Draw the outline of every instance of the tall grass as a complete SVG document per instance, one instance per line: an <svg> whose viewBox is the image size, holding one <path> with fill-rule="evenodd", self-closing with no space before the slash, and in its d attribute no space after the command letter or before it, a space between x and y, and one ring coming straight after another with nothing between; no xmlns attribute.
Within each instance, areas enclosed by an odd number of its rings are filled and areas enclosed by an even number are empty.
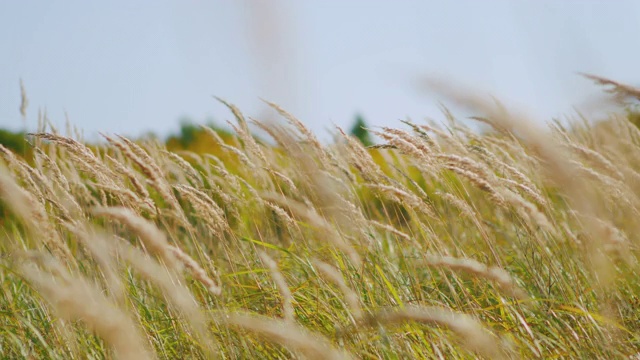
<svg viewBox="0 0 640 360"><path fill-rule="evenodd" d="M138 143L119 136L105 135L106 145L91 149L78 139L43 129L29 137L36 158L31 166L3 148L0 190L2 201L0 295L0 352L3 358L85 359L220 358L398 359L403 358L628 358L640 354L640 280L637 276L640 193L640 133L624 116L613 114L602 123L576 122L569 126L553 123L548 130L468 93L439 84L439 92L479 113L477 118L494 129L478 135L447 113L448 126L407 122L408 129L384 128L375 132L385 143L367 149L338 129L335 143L323 146L299 120L273 103L287 125L250 121L273 137L274 146L255 141L240 110L225 102L236 118L237 142L230 144L216 138L233 161L221 161L213 155L174 154L155 142Z"/></svg>

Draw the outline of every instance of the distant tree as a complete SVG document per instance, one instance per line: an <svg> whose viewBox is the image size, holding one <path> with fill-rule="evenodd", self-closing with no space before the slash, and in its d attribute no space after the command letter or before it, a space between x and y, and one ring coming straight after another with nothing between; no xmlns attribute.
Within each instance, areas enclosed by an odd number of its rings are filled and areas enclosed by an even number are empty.
<svg viewBox="0 0 640 360"><path fill-rule="evenodd" d="M4 129L0 129L0 144L20 155L24 155L26 148L25 133L21 132L13 132Z"/></svg>
<svg viewBox="0 0 640 360"><path fill-rule="evenodd" d="M373 139L372 141L371 135L367 129L367 125L362 115L358 114L352 127L349 134L355 137L365 146L370 146L374 144Z"/></svg>
<svg viewBox="0 0 640 360"><path fill-rule="evenodd" d="M178 135L176 136L179 140L180 144L185 148L188 148L195 140L197 134L201 129L189 119L184 118L180 120L180 127Z"/></svg>
<svg viewBox="0 0 640 360"><path fill-rule="evenodd" d="M172 151L179 150L187 150L199 153L210 152L215 148L219 147L217 143L207 132L203 130L200 124L195 122L190 119L185 117L180 120L180 126L178 131L169 135L166 139L165 143L168 149ZM236 137L234 133L216 125L212 120L208 120L204 125L216 132L225 142L231 141L231 139Z"/></svg>

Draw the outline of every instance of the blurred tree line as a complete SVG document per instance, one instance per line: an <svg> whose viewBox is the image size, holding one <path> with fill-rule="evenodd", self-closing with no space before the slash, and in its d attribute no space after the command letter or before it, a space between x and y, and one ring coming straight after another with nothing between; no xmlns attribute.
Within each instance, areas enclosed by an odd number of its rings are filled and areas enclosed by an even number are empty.
<svg viewBox="0 0 640 360"><path fill-rule="evenodd" d="M18 131L14 132L9 130L4 129L0 129L0 145L1 145L10 150L17 155L23 158L28 160L32 158L33 153L32 148L27 142L26 133L23 131Z"/></svg>
<svg viewBox="0 0 640 360"><path fill-rule="evenodd" d="M198 153L214 152L220 146L202 128L202 127L192 120L188 118L182 118L179 123L179 127L177 131L168 135L164 141L168 149L172 151L186 150ZM0 144L11 150L17 155L29 160L32 156L33 152L30 145L27 140L25 131L13 131L4 129L0 129ZM369 131L366 121L362 115L358 114L355 117L348 133L357 139L365 146L370 146L375 144L372 136ZM235 134L217 125L209 119L204 125L212 129L228 144L234 144ZM640 129L640 105L626 108L626 115L629 121ZM151 133L142 136L144 137L159 138L155 134Z"/></svg>
<svg viewBox="0 0 640 360"><path fill-rule="evenodd" d="M178 133L172 134L166 139L166 145L169 150L186 150L201 153L208 151L216 147L215 141L211 139L201 127L188 118L185 118L180 121L180 127ZM363 116L359 114L357 114L349 130L349 134L358 139L364 146L369 146L374 144L373 140ZM228 130L218 127L213 121L208 121L205 125L218 133L225 142L230 143L232 138L236 136Z"/></svg>
<svg viewBox="0 0 640 360"><path fill-rule="evenodd" d="M191 151L195 153L205 153L209 152L218 153L217 149L220 145L205 132L200 125L188 118L184 118L180 120L177 132L172 133L167 136L164 141L168 149L172 151L178 151L182 150ZM15 154L28 160L32 158L33 152L27 138L25 131L13 131L5 129L0 129L0 144L14 152ZM365 146L370 146L375 144L372 136L369 131L366 121L362 115L358 114L355 117L348 133L357 139ZM234 144L235 140L235 134L217 125L209 119L204 125L212 129L228 144ZM629 121L640 129L640 106L631 106L626 108L626 116ZM150 133L143 136L158 139L155 134Z"/></svg>
<svg viewBox="0 0 640 360"><path fill-rule="evenodd" d="M0 144L17 154L23 156L27 154L28 146L25 138L26 134L22 131L16 132L8 131L10 130L0 129Z"/></svg>
<svg viewBox="0 0 640 360"><path fill-rule="evenodd" d="M181 119L178 131L170 134L164 141L169 151L174 151L185 150L197 153L204 153L208 152L219 153L217 149L221 146L197 124L189 118ZM33 153L31 147L28 142L24 131L19 131L13 132L9 130L0 129L0 144L11 150L17 155L29 160ZM360 140L363 145L368 146L373 145L372 137L367 128L367 124L361 115L356 115L352 125L350 129L349 134ZM233 144L235 138L235 134L221 127L217 126L214 122L209 120L204 124L215 131L226 144ZM155 134L150 133L144 136L147 137L158 138Z"/></svg>

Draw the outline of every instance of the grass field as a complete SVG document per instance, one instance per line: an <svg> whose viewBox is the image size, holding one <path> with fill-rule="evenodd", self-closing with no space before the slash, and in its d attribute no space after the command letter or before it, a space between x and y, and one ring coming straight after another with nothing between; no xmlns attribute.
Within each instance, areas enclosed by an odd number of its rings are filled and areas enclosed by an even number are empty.
<svg viewBox="0 0 640 360"><path fill-rule="evenodd" d="M492 129L482 134L470 130L445 110L446 126L407 121L396 128L373 129L384 143L369 149L337 130L336 142L324 146L298 120L273 104L284 120L280 125L245 119L237 108L229 106L236 119L236 140L226 142L208 130L226 156L168 152L160 142L139 143L108 134L104 147L88 147L76 138L45 129L28 137L36 154L30 164L3 148L0 190L3 211L0 274L0 353L2 358L53 359L176 359L180 358L263 359L304 358L312 359L501 358L562 358L595 359L640 358L640 283L638 257L640 226L640 131L624 115L614 114L597 124L577 120L567 127L554 122L548 128L459 90L442 92L452 100L471 109ZM270 145L254 140L248 125L271 136ZM633 95L633 89L610 83L619 94Z"/></svg>

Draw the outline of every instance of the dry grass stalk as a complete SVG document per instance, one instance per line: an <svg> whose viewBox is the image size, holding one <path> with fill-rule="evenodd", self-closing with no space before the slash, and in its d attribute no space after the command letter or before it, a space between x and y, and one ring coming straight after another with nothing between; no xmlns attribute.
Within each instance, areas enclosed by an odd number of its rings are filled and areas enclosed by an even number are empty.
<svg viewBox="0 0 640 360"><path fill-rule="evenodd" d="M206 351L211 353L215 348L207 329L208 318L201 311L197 302L187 287L181 283L181 277L176 278L172 275L178 275L174 272L170 272L164 267L150 257L124 241L118 241L115 247L117 254L127 262L142 276L158 286L168 301L178 312L184 316L198 340L204 347Z"/></svg>
<svg viewBox="0 0 640 360"><path fill-rule="evenodd" d="M401 120L401 122L405 124L410 126L415 133L419 136L421 140L425 142L429 147L433 148L432 150L430 149L426 150L430 153L435 153L440 152L440 147L438 143L433 139L431 137L424 129L409 120Z"/></svg>
<svg viewBox="0 0 640 360"><path fill-rule="evenodd" d="M408 242L415 243L417 243L410 236L403 232L390 225L379 222L375 220L369 220L369 222L377 227L389 232L395 235Z"/></svg>
<svg viewBox="0 0 640 360"><path fill-rule="evenodd" d="M100 180L106 183L110 183L114 177L113 173L109 168L105 166L103 162L98 159L88 147L71 138L65 137L59 135L44 133L31 133L27 135L35 136L35 137L53 142L62 146L74 155L75 155L77 165L85 166L88 170L87 172L94 175Z"/></svg>
<svg viewBox="0 0 640 360"><path fill-rule="evenodd" d="M263 193L261 196L263 200L270 201L286 209L295 216L299 217L316 227L319 230L324 231L323 236L325 238L331 243L346 254L356 266L360 265L362 260L360 256L352 246L340 236L340 233L334 228L323 218L311 208L305 205L276 193Z"/></svg>
<svg viewBox="0 0 640 360"><path fill-rule="evenodd" d="M61 343L63 344L62 346L68 350L71 354L70 358L82 358L85 353L86 355L86 349L81 349L79 345L77 331L74 327L72 323L61 318L56 318L52 323L52 330L49 331L50 334L59 334Z"/></svg>
<svg viewBox="0 0 640 360"><path fill-rule="evenodd" d="M224 105L230 110L231 110L234 116L241 127L244 132L249 133L249 129L246 121L241 111L234 105L218 97L214 97L215 99Z"/></svg>
<svg viewBox="0 0 640 360"><path fill-rule="evenodd" d="M97 200L94 195L89 189L88 186L79 179L70 179L69 185L70 187L70 192L82 209L89 208L99 205Z"/></svg>
<svg viewBox="0 0 640 360"><path fill-rule="evenodd" d="M484 161L486 165L491 167L497 171L502 177L511 178L532 188L536 188L535 187L531 179L516 167L509 164L502 160L495 154L491 151L501 151L506 158L515 165L518 163L511 159L508 153L504 153L504 149L497 148L493 148L493 144L491 143L491 139L483 139L483 146L470 146L470 151L480 155Z"/></svg>
<svg viewBox="0 0 640 360"><path fill-rule="evenodd" d="M453 136L445 131L438 128L439 126L432 121L431 125L422 124L418 126L425 131L433 133L437 135L438 139L443 141L442 145L440 146L441 152L445 149L449 149L450 152L455 152L464 153L465 149L464 145ZM449 147L446 146L448 143Z"/></svg>
<svg viewBox="0 0 640 360"><path fill-rule="evenodd" d="M505 200L502 196L491 183L477 174L473 172L457 166L454 164L445 164L444 168L452 171L462 176L468 180L474 185L480 189L490 194L492 199L499 205L502 206L505 204Z"/></svg>
<svg viewBox="0 0 640 360"><path fill-rule="evenodd" d="M178 165L180 169L184 172L191 181L198 185L202 185L203 183L197 170L193 168L191 164L178 155L172 152L163 150L161 152L169 157L174 163Z"/></svg>
<svg viewBox="0 0 640 360"><path fill-rule="evenodd" d="M3 158L7 161L9 168L14 170L15 171L19 170L22 163L16 156L13 151L9 150L8 148L1 144L0 145L0 154L1 152Z"/></svg>
<svg viewBox="0 0 640 360"><path fill-rule="evenodd" d="M149 194L145 186L141 182L132 170L126 167L121 163L117 160L108 155L105 155L105 158L111 162L117 172L125 176L131 183L138 194L146 201L152 202L149 196Z"/></svg>
<svg viewBox="0 0 640 360"><path fill-rule="evenodd" d="M347 192L344 194L339 194L339 201L342 209L344 213L348 214L347 216L354 226L361 228L367 226L367 218L363 211L362 207L356 204L359 200L355 197L353 192Z"/></svg>
<svg viewBox="0 0 640 360"><path fill-rule="evenodd" d="M126 314L115 306L101 294L101 290L94 285L79 277L73 277L58 265L54 273L58 273L61 279L58 280L48 272L40 270L31 263L18 264L18 271L36 287L52 306L58 315L68 321L82 321L88 328L112 347L118 359L152 359L156 357L147 349L147 343L132 319Z"/></svg>
<svg viewBox="0 0 640 360"><path fill-rule="evenodd" d="M243 192L240 180L238 176L230 174L226 171L221 171L217 166L213 166L214 170L221 174L215 174L214 172L210 172L210 178L212 181L211 185L213 190L215 190L220 197L229 199L230 198L234 198ZM227 202L227 206L232 203Z"/></svg>
<svg viewBox="0 0 640 360"><path fill-rule="evenodd" d="M418 137L414 136L407 132L402 130L387 127L381 128L388 134L392 134L416 147L425 156L429 157L435 154L433 150L426 146L424 141L423 141L422 137Z"/></svg>
<svg viewBox="0 0 640 360"><path fill-rule="evenodd" d="M345 179L351 183L356 182L356 178L349 167L349 163L345 159L340 157L339 149L343 147L338 144L338 148L335 148L331 151L327 150L327 153L331 155L334 160L332 160L332 164L339 172L341 179ZM336 174L335 177L338 177L338 174Z"/></svg>
<svg viewBox="0 0 640 360"><path fill-rule="evenodd" d="M273 175L277 178L281 180L286 184L285 188L289 191L294 192L292 193L298 192L298 190L294 182L286 175L280 172L268 167L264 167L263 169L267 171Z"/></svg>
<svg viewBox="0 0 640 360"><path fill-rule="evenodd" d="M149 199L146 199L147 201L140 199L137 194L130 190L126 188L122 187L115 187L99 184L93 183L95 184L90 184L91 186L109 193L114 195L119 199L121 204L126 207L138 210L142 208L147 211L151 212L155 210L153 204L148 202Z"/></svg>
<svg viewBox="0 0 640 360"><path fill-rule="evenodd" d="M36 179L40 185L40 187L44 189L47 194L45 200L50 203L54 203L59 210L67 216L73 216L77 218L81 218L84 217L84 212L76 200L71 193L68 183L65 178L63 182L54 175L53 178L51 176L47 176L39 169L25 166L32 178ZM55 191L54 186L58 188L60 191ZM59 200L53 200L57 198Z"/></svg>
<svg viewBox="0 0 640 360"><path fill-rule="evenodd" d="M437 192L436 194L440 196L456 207L460 211L461 215L466 217L472 220L477 220L477 213L467 202L460 198L450 193Z"/></svg>
<svg viewBox="0 0 640 360"><path fill-rule="evenodd" d="M240 177L236 177L239 183L240 183L247 189L253 200L262 202L262 199L260 195L259 195L257 190L247 181L244 178Z"/></svg>
<svg viewBox="0 0 640 360"><path fill-rule="evenodd" d="M311 144L314 151L318 157L325 168L329 168L329 165L332 161L335 162L335 160L331 154L325 150L325 149L312 132L299 120L294 116L283 109L278 105L271 102L265 101L268 105L274 109L291 124L302 134L303 134L307 142Z"/></svg>
<svg viewBox="0 0 640 360"><path fill-rule="evenodd" d="M105 217L116 220L124 224L131 229L134 233L138 235L145 247L152 253L156 254L172 269L179 269L177 260L169 248L169 244L164 233L157 228L153 223L139 216L129 209L122 207L97 207L92 210L93 215Z"/></svg>
<svg viewBox="0 0 640 360"><path fill-rule="evenodd" d="M468 157L451 154L437 154L436 157L438 161L444 164L443 167L454 171L470 180L473 184L486 191L491 193L495 192L494 187L497 183L495 174L491 172L482 164Z"/></svg>
<svg viewBox="0 0 640 360"><path fill-rule="evenodd" d="M211 184L211 191L217 195L221 199L223 204L227 207L228 210L236 215L237 210L241 201L240 197L236 193L228 192L223 189L217 184Z"/></svg>
<svg viewBox="0 0 640 360"><path fill-rule="evenodd" d="M220 146L231 153L236 155L241 162L248 168L252 170L256 170L257 168L256 166L243 151L233 146L222 143Z"/></svg>
<svg viewBox="0 0 640 360"><path fill-rule="evenodd" d="M508 178L498 178L501 182L514 188L520 189L522 191L539 205L543 207L547 207L548 203L539 192L530 187L525 184L512 180Z"/></svg>
<svg viewBox="0 0 640 360"><path fill-rule="evenodd" d="M282 148L287 149L289 145L287 129L283 128L281 125L274 123L266 123L250 117L251 124L252 123L267 134Z"/></svg>
<svg viewBox="0 0 640 360"><path fill-rule="evenodd" d="M439 160L442 161L446 164L460 168L475 174L483 179L488 182L492 182L495 176L491 173L481 164L468 157L461 156L453 154L438 154L434 156Z"/></svg>
<svg viewBox="0 0 640 360"><path fill-rule="evenodd" d="M223 210L205 193L188 185L175 185L174 188L191 203L200 215L214 231L218 236L223 236L225 231L230 229Z"/></svg>
<svg viewBox="0 0 640 360"><path fill-rule="evenodd" d="M24 170L28 175L33 182L33 184L37 184L38 189L35 189L37 192L48 198L57 197L58 193L54 190L52 181L46 176L38 169L30 166L26 164L22 163Z"/></svg>
<svg viewBox="0 0 640 360"><path fill-rule="evenodd" d="M83 173L95 178L99 182L111 186L118 186L116 181L113 180L118 178L116 176L106 175L102 172L98 171L88 162L81 156L74 153L68 153L63 156L69 161L68 167L69 171L77 172L78 174Z"/></svg>
<svg viewBox="0 0 640 360"><path fill-rule="evenodd" d="M624 176L613 163L604 156L601 153L578 144L571 143L567 145L579 154L610 174L615 175L616 179L624 182Z"/></svg>
<svg viewBox="0 0 640 360"><path fill-rule="evenodd" d="M103 133L100 133L101 136L105 138L108 142L116 148L120 150L124 155L138 165L142 171L148 178L153 179L161 176L160 170L157 166L153 168L153 163L148 163L134 152L131 147L126 145L125 141L119 141Z"/></svg>
<svg viewBox="0 0 640 360"><path fill-rule="evenodd" d="M640 144L640 128L630 121L626 116L613 114L611 120L611 124L621 127L620 134L616 134L615 139L619 141L625 139L625 143ZM637 147L634 147L636 150L637 152Z"/></svg>
<svg viewBox="0 0 640 360"><path fill-rule="evenodd" d="M181 249L175 246L169 246L170 250L178 260L182 262L186 268L190 271L194 279L198 281L212 294L217 296L222 293L222 289L220 284L220 280L217 272L214 272L217 279L216 282L208 276L206 271L190 256Z"/></svg>
<svg viewBox="0 0 640 360"><path fill-rule="evenodd" d="M536 174L542 166L540 160L530 154L519 139L512 136L507 138L493 136L484 138L484 142L496 156L505 159L500 165L502 166L508 162L521 169L527 169L527 174ZM531 175L526 176L523 178L517 177L517 172L513 172L514 176L516 176L518 181L526 183L531 176Z"/></svg>
<svg viewBox="0 0 640 360"><path fill-rule="evenodd" d="M186 194L190 194L194 197L196 197L206 204L206 206L211 207L216 214L221 217L225 216L224 215L224 211L222 209L207 193L192 186L182 184L174 185L174 188L179 189L182 193Z"/></svg>
<svg viewBox="0 0 640 360"><path fill-rule="evenodd" d="M302 167L307 167L305 172L308 172L308 166L314 164L318 167L317 171L324 172L338 173L351 181L355 181L355 177L348 168L348 164L339 160L344 153L333 148L329 147L323 147L317 143L317 139L309 140L298 140L297 134L293 134L286 128L276 125L267 125L254 121L262 129L275 139L278 144L285 150L285 154L301 162ZM273 165L277 163L277 159L283 157L273 152L274 158L271 163ZM339 177L335 173L334 177ZM311 151L308 150L311 146ZM341 148L343 146L337 145Z"/></svg>
<svg viewBox="0 0 640 360"><path fill-rule="evenodd" d="M14 180L5 174L6 170L0 169L0 196L27 226L26 230L32 234L34 238L41 239L44 245L63 260L73 261L73 256L67 245L61 238L49 220L46 210L41 202L34 198L34 196L16 184Z"/></svg>
<svg viewBox="0 0 640 360"><path fill-rule="evenodd" d="M343 138L346 140L348 149L342 152L346 153L350 163L357 169L365 180L370 182L377 183L381 182L384 177L382 172L379 166L372 158L370 153L363 147L361 143L345 133L341 128L337 127L337 129Z"/></svg>
<svg viewBox="0 0 640 360"><path fill-rule="evenodd" d="M556 184L566 196L572 208L583 214L597 214L597 200L594 193L588 183L584 181L583 177L575 176L578 172L575 164L571 162L570 158L556 142L550 141L542 129L537 126L535 121L531 121L521 114L517 115L510 113L502 106L491 106L471 92L466 92L458 87L452 85L450 81L445 82L431 80L429 85L433 89L453 100L458 104L475 111L480 111L485 114L499 125L515 135L533 152L538 156L544 165L543 169L550 180ZM614 281L614 270L610 259L606 257L601 250L602 240L605 236L600 228L589 223L585 223L585 230L587 245L585 249L587 254L589 264L596 280L595 288L603 295L608 292ZM634 89L624 88L615 83L611 83L617 90L630 95L634 94ZM591 77L595 80L602 81L602 79Z"/></svg>
<svg viewBox="0 0 640 360"><path fill-rule="evenodd" d="M204 154L204 158L210 161L210 162L214 162L216 164L215 166L219 167L219 168L224 170L226 173L227 169L223 168L225 167L224 162L223 163L221 159L216 156L212 154Z"/></svg>
<svg viewBox="0 0 640 360"><path fill-rule="evenodd" d="M419 148L413 143L407 140L396 135L387 133L385 132L371 131L371 133L379 136L383 139L387 141L389 145L392 145L403 153L414 157L428 164L432 162L430 157L426 154Z"/></svg>
<svg viewBox="0 0 640 360"><path fill-rule="evenodd" d="M211 136L214 141L220 145L225 144L225 142L216 131L211 128L207 126L201 125L201 129L206 132L209 136Z"/></svg>
<svg viewBox="0 0 640 360"><path fill-rule="evenodd" d="M640 89L635 87L620 83L619 82L602 77L590 74L580 73L583 76L591 80L600 85L605 86L610 86L612 87L606 91L608 92L614 94L617 100L623 100L626 98L632 98L640 100Z"/></svg>
<svg viewBox="0 0 640 360"><path fill-rule="evenodd" d="M258 165L264 166L267 162L266 156L252 135L249 130L246 122L240 113L240 118L236 117L238 119L243 119L237 121L241 124L240 129L230 122L227 122L230 126L238 135L242 141L243 147L252 158L258 160Z"/></svg>
<svg viewBox="0 0 640 360"><path fill-rule="evenodd" d="M113 256L113 246L110 239L105 235L99 234L90 234L90 228L87 226L68 223L61 224L68 229L70 233L74 234L76 238L82 245L88 249L92 257L96 262L100 268L103 274L111 296L115 299L118 304L123 304L125 301L125 286L121 279L117 273L117 264Z"/></svg>
<svg viewBox="0 0 640 360"><path fill-rule="evenodd" d="M350 355L343 351L336 348L325 338L319 334L311 332L303 327L285 320L280 320L254 315L237 313L220 316L218 320L220 323L240 328L260 335L269 340L279 344L295 352L299 353L309 360L342 360L353 359Z"/></svg>
<svg viewBox="0 0 640 360"><path fill-rule="evenodd" d="M151 180L151 184L162 197L173 209L181 214L181 220L186 223L181 207L171 191L169 186L161 171L157 165L144 150L134 143L123 137L120 138L122 142L116 140L104 134L101 134L107 141L117 148L122 151L123 154L131 160L139 167L146 177Z"/></svg>
<svg viewBox="0 0 640 360"><path fill-rule="evenodd" d="M314 258L313 263L314 267L321 273L323 277L338 287L344 296L345 301L349 308L351 315L353 316L354 322L358 322L364 317L363 312L358 295L345 282L343 277L338 269L328 264Z"/></svg>
<svg viewBox="0 0 640 360"><path fill-rule="evenodd" d="M552 179L556 180L560 184L566 184L571 182L572 166L567 166L567 158L563 154L562 149L556 144L549 141L543 130L538 127L534 121L528 121L524 115L515 115L508 112L501 104L491 105L473 93L468 91L463 91L460 87L452 85L451 82L440 81L433 79L427 81L430 87L465 108L486 113L491 120L511 133L519 136L522 141L547 162L547 167L548 173Z"/></svg>
<svg viewBox="0 0 640 360"><path fill-rule="evenodd" d="M310 201L309 208L313 209L323 217L326 223L330 224L339 233L349 234L354 231L352 222L345 215L348 210L344 212L341 193L350 192L351 188L345 184L344 180L332 172L324 169L316 164L316 159L311 154L304 152L299 152L290 154L298 169L298 178L300 185L301 193Z"/></svg>
<svg viewBox="0 0 640 360"><path fill-rule="evenodd" d="M202 157L205 154L200 154L192 151L184 150L176 150L175 153L180 156L187 160L186 158L189 158L199 166L203 168L205 167L205 164Z"/></svg>
<svg viewBox="0 0 640 360"><path fill-rule="evenodd" d="M286 228L291 229L298 228L298 226L296 222L284 209L277 205L269 201L264 200L264 204L271 209L287 224Z"/></svg>
<svg viewBox="0 0 640 360"><path fill-rule="evenodd" d="M30 174L31 167L26 164L18 159L12 151L0 144L0 153L7 163L8 167L28 188L32 192L33 192L36 198L42 201L44 195L41 189L36 183L33 178Z"/></svg>
<svg viewBox="0 0 640 360"><path fill-rule="evenodd" d="M508 273L503 269L496 267L489 267L473 259L465 259L446 256L439 256L427 255L427 262L430 266L439 267L444 267L456 271L462 271L476 276L481 277L496 283L502 291L509 295L521 300L530 298L525 291L521 289Z"/></svg>
<svg viewBox="0 0 640 360"><path fill-rule="evenodd" d="M49 177L55 182L64 190L68 193L70 192L69 184L67 178L63 175L61 170L58 164L51 159L43 150L37 147L33 147L36 155L36 160L43 160L42 166L48 169L53 172L53 176Z"/></svg>
<svg viewBox="0 0 640 360"><path fill-rule="evenodd" d="M621 203L626 205L628 208L633 209L635 213L639 213L635 205L639 203L637 195L628 188L626 184L607 175L601 173L591 168L583 166L578 162L572 161L585 176L585 178L594 180L605 185L604 188L608 194Z"/></svg>
<svg viewBox="0 0 640 360"><path fill-rule="evenodd" d="M82 219L83 217L82 212L77 212L73 215L68 211L66 207L65 207L56 200L53 198L49 197L45 198L45 203L51 205L53 209L55 209L61 218L63 218L69 221L73 219Z"/></svg>
<svg viewBox="0 0 640 360"><path fill-rule="evenodd" d="M430 307L420 307L416 306L399 310L387 311L383 311L369 317L363 324L370 326L378 324L386 325L390 325L415 321L420 323L440 325L446 327L458 335L463 346L470 351L475 352L488 359L504 359L508 358L496 337L492 334L480 323L468 315L454 312L446 308Z"/></svg>
<svg viewBox="0 0 640 360"><path fill-rule="evenodd" d="M293 297L284 277L281 272L277 264L269 255L264 252L259 252L258 254L262 262L269 270L272 278L282 298L283 304L283 317L286 322L295 322L295 313L293 305Z"/></svg>
<svg viewBox="0 0 640 360"><path fill-rule="evenodd" d="M486 225L481 219L477 211L466 201L450 193L444 193L439 191L435 193L440 196L459 210L461 215L466 217L474 223L480 233L480 235L490 250L497 264L501 264L500 256L498 256L496 249L496 245L493 238L489 234L487 230Z"/></svg>
<svg viewBox="0 0 640 360"><path fill-rule="evenodd" d="M224 164L220 159L213 155L209 154L205 154L204 157L207 159L216 163L212 168L217 171L221 177L233 188L231 189L237 193L240 192L241 187L238 181L237 177L228 172Z"/></svg>
<svg viewBox="0 0 640 360"><path fill-rule="evenodd" d="M251 154L256 156L255 157L264 164L267 164L266 158L263 152L258 144L251 134L250 130L248 126L247 122L242 113L236 106L225 101L219 98L215 98L231 110L238 123L241 128L238 128L230 124L243 141L245 146Z"/></svg>
<svg viewBox="0 0 640 360"><path fill-rule="evenodd" d="M148 164L148 166L152 167L155 172L161 174L161 171L154 158L149 155L141 146L125 137L120 135L116 135L122 142L132 150L135 155L139 157L142 161Z"/></svg>
<svg viewBox="0 0 640 360"><path fill-rule="evenodd" d="M20 113L24 120L26 120L26 117L27 113L26 113L29 103L29 102L24 84L23 80L21 78L20 81L20 92L21 96L20 109Z"/></svg>
<svg viewBox="0 0 640 360"><path fill-rule="evenodd" d="M500 192L504 199L516 209L520 214L525 214L524 218L526 219L531 218L533 222L553 236L558 234L556 230L545 214L543 212L539 211L537 207L526 200L521 196L507 189L504 189Z"/></svg>
<svg viewBox="0 0 640 360"><path fill-rule="evenodd" d="M54 194L54 191L52 190L51 183L47 180L39 173L33 168L24 163L20 163L20 168L18 171L22 174L18 175L24 180L25 185L27 185L27 190L34 194L39 201L44 203L45 196L50 196Z"/></svg>
<svg viewBox="0 0 640 360"><path fill-rule="evenodd" d="M472 116L468 118L490 126L491 127L499 133L506 136L512 136L511 132L506 128L488 118L480 116Z"/></svg>
<svg viewBox="0 0 640 360"><path fill-rule="evenodd" d="M376 184L365 183L364 185L370 188L378 190L382 193L391 195L392 199L393 199L401 203L404 203L408 205L416 211L423 213L431 217L435 218L435 215L430 205L426 203L416 195L414 193L406 191L395 186Z"/></svg>

